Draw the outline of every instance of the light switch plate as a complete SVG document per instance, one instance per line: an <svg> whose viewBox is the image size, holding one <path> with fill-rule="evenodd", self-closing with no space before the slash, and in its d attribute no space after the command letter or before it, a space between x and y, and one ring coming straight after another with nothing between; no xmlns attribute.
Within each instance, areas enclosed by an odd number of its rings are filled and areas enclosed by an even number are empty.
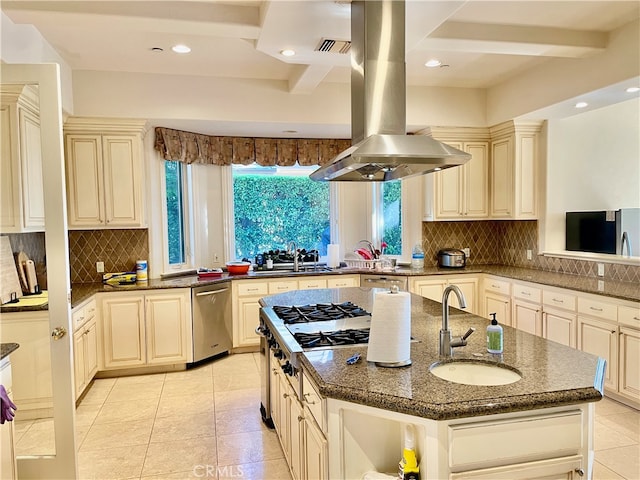
<svg viewBox="0 0 640 480"><path fill-rule="evenodd" d="M97 273L103 273L104 271L104 262L98 261L100 262L96 262L96 269Z"/></svg>
<svg viewBox="0 0 640 480"><path fill-rule="evenodd" d="M464 248L463 251L465 254L466 258L469 258L470 256L470 248L466 247L468 248Z"/></svg>
<svg viewBox="0 0 640 480"><path fill-rule="evenodd" d="M532 260L532 250L528 249L527 248L526 253L527 260Z"/></svg>

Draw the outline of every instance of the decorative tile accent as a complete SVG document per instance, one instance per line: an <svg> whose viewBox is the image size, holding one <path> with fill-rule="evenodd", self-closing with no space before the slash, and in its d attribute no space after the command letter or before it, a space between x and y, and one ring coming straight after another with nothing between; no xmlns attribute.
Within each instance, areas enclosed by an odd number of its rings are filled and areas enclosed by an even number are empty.
<svg viewBox="0 0 640 480"><path fill-rule="evenodd" d="M96 272L96 262L101 261L105 263L105 272L135 271L135 261L142 259L148 259L149 252L148 229L124 229L122 230L105 230L69 231L69 242L71 277L71 283L90 283L102 281L102 274Z"/></svg>
<svg viewBox="0 0 640 480"><path fill-rule="evenodd" d="M425 253L425 266L435 266L437 262L437 251L443 248L471 248L471 254L467 264L497 264L591 277L597 277L597 263L605 263L605 279L635 283L640 283L640 267L629 265L541 256L538 255L538 222L534 220L527 221L482 221L460 222L423 222L422 236ZM532 250L532 260L526 259L526 250Z"/></svg>

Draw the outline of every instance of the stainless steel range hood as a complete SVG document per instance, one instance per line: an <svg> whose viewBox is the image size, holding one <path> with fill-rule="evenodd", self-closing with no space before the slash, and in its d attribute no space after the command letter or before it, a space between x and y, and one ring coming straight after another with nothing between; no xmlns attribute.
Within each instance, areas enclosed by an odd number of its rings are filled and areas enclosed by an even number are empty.
<svg viewBox="0 0 640 480"><path fill-rule="evenodd" d="M387 181L431 172L464 164L471 158L469 154L442 143L428 136L418 135L406 135L405 16L405 1L391 0L351 1L351 64L351 106L353 146L339 154L327 165L310 174L311 179L321 181Z"/></svg>

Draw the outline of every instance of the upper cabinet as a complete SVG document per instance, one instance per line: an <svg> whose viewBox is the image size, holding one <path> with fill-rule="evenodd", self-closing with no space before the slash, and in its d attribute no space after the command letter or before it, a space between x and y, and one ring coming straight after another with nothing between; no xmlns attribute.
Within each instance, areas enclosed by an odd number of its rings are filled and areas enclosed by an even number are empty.
<svg viewBox="0 0 640 480"><path fill-rule="evenodd" d="M44 231L45 222L39 108L39 93L37 87L26 85L2 85L0 119L1 134L0 143L1 148L0 167L0 233L11 233Z"/></svg>
<svg viewBox="0 0 640 480"><path fill-rule="evenodd" d="M491 134L491 146L490 179L491 188L490 203L490 217L496 219L536 219L538 214L538 145L541 127L541 122L521 122L509 121L490 128Z"/></svg>
<svg viewBox="0 0 640 480"><path fill-rule="evenodd" d="M461 167L451 168L425 176L425 205L424 220L456 220L485 219L489 218L489 157L490 143L489 130L485 128L454 128L432 127L419 132L432 136L436 139L453 147L471 154L471 159Z"/></svg>
<svg viewBox="0 0 640 480"><path fill-rule="evenodd" d="M134 120L109 121L104 119L76 118L69 118L64 126L66 155L68 219L70 229L118 228L138 228L146 226L144 203L143 164L143 137L145 122Z"/></svg>

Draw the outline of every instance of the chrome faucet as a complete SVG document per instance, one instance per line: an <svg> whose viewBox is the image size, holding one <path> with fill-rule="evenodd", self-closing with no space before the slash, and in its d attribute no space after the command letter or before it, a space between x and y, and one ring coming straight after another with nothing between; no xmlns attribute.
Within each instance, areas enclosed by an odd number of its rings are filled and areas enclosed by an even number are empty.
<svg viewBox="0 0 640 480"><path fill-rule="evenodd" d="M296 243L294 241L290 241L287 247L287 251L291 251L293 251L294 270L292 271L297 272L299 271L298 255ZM292 247L294 248L291 250L291 246Z"/></svg>
<svg viewBox="0 0 640 480"><path fill-rule="evenodd" d="M466 300L463 293L457 285L449 285L444 290L442 300L442 327L440 331L439 348L439 355L449 357L453 356L453 348L467 345L466 339L475 331L475 328L471 328L461 337L453 339L449 327L449 294L453 291L456 295L461 308L466 308Z"/></svg>

